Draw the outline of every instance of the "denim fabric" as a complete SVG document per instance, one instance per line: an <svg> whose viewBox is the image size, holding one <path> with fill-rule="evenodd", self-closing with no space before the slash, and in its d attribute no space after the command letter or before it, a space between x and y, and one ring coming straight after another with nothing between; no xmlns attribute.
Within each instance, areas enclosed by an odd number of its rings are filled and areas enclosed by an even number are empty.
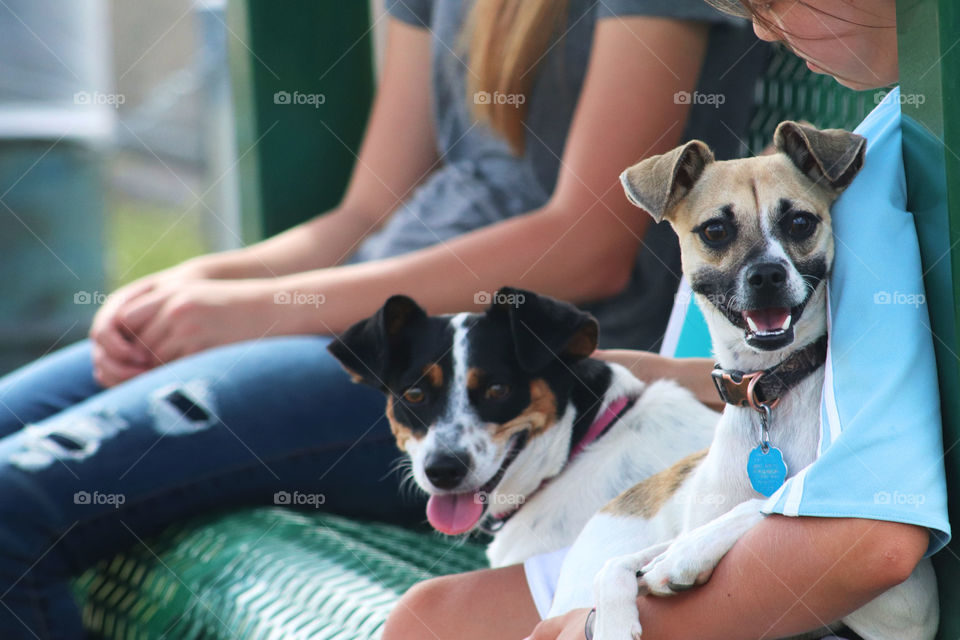
<svg viewBox="0 0 960 640"><path fill-rule="evenodd" d="M217 348L175 362L103 391L92 378L90 344L81 341L0 380L0 605L0 638L82 638L79 614L68 589L68 579L98 559L144 541L170 523L198 514L245 505L288 504L302 508L319 508L351 516L411 523L423 521L423 504L399 495L397 474L390 472L399 456L384 415L382 394L353 383L325 349L328 337L304 336L265 339Z"/></svg>

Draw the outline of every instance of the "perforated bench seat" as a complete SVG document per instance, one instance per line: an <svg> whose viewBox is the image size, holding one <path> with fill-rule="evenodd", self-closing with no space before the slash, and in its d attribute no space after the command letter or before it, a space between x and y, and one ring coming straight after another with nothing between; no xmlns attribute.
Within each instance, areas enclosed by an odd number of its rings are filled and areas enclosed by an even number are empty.
<svg viewBox="0 0 960 640"><path fill-rule="evenodd" d="M412 584L431 577L485 567L484 546L476 542L458 541L428 532L417 532L383 524L359 522L320 513L295 512L279 508L258 508L199 520L172 527L160 535L88 570L73 585L83 608L84 625L96 636L118 640L176 639L233 640L284 638L366 640L376 637L395 602Z"/></svg>

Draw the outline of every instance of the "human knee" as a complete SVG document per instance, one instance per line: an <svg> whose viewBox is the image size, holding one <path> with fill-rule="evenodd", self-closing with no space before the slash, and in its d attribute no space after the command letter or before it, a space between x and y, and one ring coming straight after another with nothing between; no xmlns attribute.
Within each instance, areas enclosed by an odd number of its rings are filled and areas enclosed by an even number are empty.
<svg viewBox="0 0 960 640"><path fill-rule="evenodd" d="M456 608L451 608L448 600L451 596L451 576L445 576L427 580L416 584L403 595L391 612L384 628L383 640L419 640L425 637L432 637L437 634L431 632L431 626L438 622L438 617Z"/></svg>

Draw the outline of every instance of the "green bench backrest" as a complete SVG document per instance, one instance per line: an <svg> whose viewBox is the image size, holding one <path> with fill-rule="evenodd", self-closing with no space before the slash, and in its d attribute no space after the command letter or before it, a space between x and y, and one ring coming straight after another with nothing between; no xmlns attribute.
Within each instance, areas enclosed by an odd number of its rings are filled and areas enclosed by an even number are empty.
<svg viewBox="0 0 960 640"><path fill-rule="evenodd" d="M763 76L757 84L755 97L756 109L747 132L747 143L752 153L758 153L770 144L777 125L784 120L808 121L820 128L835 128L854 129L878 102L884 91L854 92L839 85L829 76L815 74L810 71L802 60L782 47L777 47Z"/></svg>
<svg viewBox="0 0 960 640"><path fill-rule="evenodd" d="M234 100L241 196L242 238L247 244L274 235L338 204L344 192L363 133L374 90L372 36L368 1L337 2L309 0L232 0L228 3L229 53Z"/></svg>
<svg viewBox="0 0 960 640"><path fill-rule="evenodd" d="M926 272L924 278L937 354L944 425L944 442L951 520L954 524L960 511L960 451L955 445L960 441L960 384L958 380L958 305L960 297L960 157L960 49L956 46L960 31L960 4L953 0L898 0L897 5L901 87L902 95L911 99L903 105L903 146L910 209L915 213L921 252ZM960 544L956 541L934 558L940 585L941 615L940 639L960 637Z"/></svg>

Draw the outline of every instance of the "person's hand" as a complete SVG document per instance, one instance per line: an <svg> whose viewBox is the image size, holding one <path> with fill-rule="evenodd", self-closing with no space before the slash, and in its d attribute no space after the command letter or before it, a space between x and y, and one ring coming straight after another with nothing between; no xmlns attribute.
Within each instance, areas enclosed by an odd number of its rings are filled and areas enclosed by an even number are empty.
<svg viewBox="0 0 960 640"><path fill-rule="evenodd" d="M117 321L126 333L131 336L147 367L157 366L209 348L239 341L259 338L270 333L277 324L280 312L290 308L275 304L273 291L264 280L173 280L159 283L132 299L127 300L117 314Z"/></svg>
<svg viewBox="0 0 960 640"><path fill-rule="evenodd" d="M538 624L534 631L526 640L585 640L584 625L591 609L575 609L563 615L545 620Z"/></svg>
<svg viewBox="0 0 960 640"><path fill-rule="evenodd" d="M194 259L139 279L120 288L111 294L95 314L89 333L92 344L93 371L95 379L104 387L113 386L149 369L154 365L149 353L123 325L119 320L118 314L126 305L166 283L179 283L211 277L204 260Z"/></svg>

